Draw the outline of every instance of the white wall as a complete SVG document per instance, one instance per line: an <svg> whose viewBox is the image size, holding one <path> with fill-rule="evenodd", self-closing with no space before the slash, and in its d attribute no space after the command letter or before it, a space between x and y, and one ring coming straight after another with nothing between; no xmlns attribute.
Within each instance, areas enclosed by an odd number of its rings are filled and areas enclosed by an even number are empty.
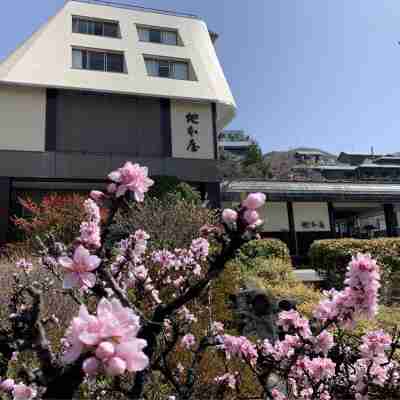
<svg viewBox="0 0 400 400"><path fill-rule="evenodd" d="M173 157L179 158L214 159L214 141L213 134L212 113L211 104L196 103L181 101L171 101L172 153ZM191 125L198 133L193 135L193 138L200 147L195 153L187 149L191 137L188 133L188 129ZM190 113L199 115L198 124L187 123L186 116Z"/></svg>
<svg viewBox="0 0 400 400"><path fill-rule="evenodd" d="M266 232L280 232L289 230L288 216L287 211L287 207L286 202L267 202L263 208L258 210L260 215L264 221L264 224L262 230Z"/></svg>
<svg viewBox="0 0 400 400"><path fill-rule="evenodd" d="M0 86L0 150L7 150L45 151L45 125L46 103L46 90L37 88L14 87Z"/></svg>
<svg viewBox="0 0 400 400"><path fill-rule="evenodd" d="M295 228L297 232L324 231L330 231L330 225L328 207L327 203L317 202L300 202L296 203L293 203L293 207L295 224ZM303 224L305 222L309 223L309 227L304 227ZM319 226L321 221L325 227ZM316 226L312 226L313 221Z"/></svg>
<svg viewBox="0 0 400 400"><path fill-rule="evenodd" d="M203 101L208 102L216 102L218 106L218 121L220 129L233 118L236 108L234 100L210 38L206 24L201 20L114 7L70 1L22 46L0 65L0 81L14 83L74 89L85 89L106 92L111 92ZM76 70L72 69L72 46L106 50L124 51L127 70L126 74ZM187 81L147 76L143 54L190 60L198 80L194 81ZM72 33L72 15L74 15L119 21L122 39ZM177 29L185 46L174 46L152 43L139 42L136 24Z"/></svg>

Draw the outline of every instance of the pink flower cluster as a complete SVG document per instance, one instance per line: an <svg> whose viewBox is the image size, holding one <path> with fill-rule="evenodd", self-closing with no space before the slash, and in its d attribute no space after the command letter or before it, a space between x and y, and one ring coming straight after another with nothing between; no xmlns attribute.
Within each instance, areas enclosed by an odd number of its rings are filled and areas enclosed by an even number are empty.
<svg viewBox="0 0 400 400"><path fill-rule="evenodd" d="M265 194L261 193L252 193L243 201L241 205L243 210L243 220L249 227L253 229L262 224L263 222L260 218L258 213L256 210L264 206L266 199ZM222 218L223 222L229 225L235 224L239 218L239 214L237 211L230 209L225 209L222 213Z"/></svg>
<svg viewBox="0 0 400 400"><path fill-rule="evenodd" d="M67 364L75 362L83 354L89 354L83 364L83 369L86 374L93 376L99 373L101 369L109 376L121 375L127 371L132 372L144 370L148 365L149 361L143 350L147 345L146 341L137 337L140 327L139 317L129 308L124 308L116 298L110 301L103 299L98 303L96 316L90 314L85 306L80 307L78 317L74 318L66 333L64 342L66 347L62 360Z"/></svg>
<svg viewBox="0 0 400 400"><path fill-rule="evenodd" d="M288 311L283 311L279 314L278 318L277 325L282 327L282 329L286 332L293 330L302 336L302 338L307 338L311 336L311 331L309 326L309 322L306 318L302 318L298 312L294 310Z"/></svg>
<svg viewBox="0 0 400 400"><path fill-rule="evenodd" d="M27 273L29 273L31 272L33 268L33 264L25 259L26 258L21 258L15 264L18 269L21 269Z"/></svg>
<svg viewBox="0 0 400 400"><path fill-rule="evenodd" d="M372 378L372 383L376 385L382 386L386 383L390 376L390 372L395 366L394 362L389 363L386 352L391 348L392 338L387 334L381 330L368 333L362 337L362 343L359 347L361 358L356 361L354 368L355 371L351 378L354 384L353 388L360 399L364 399L368 391L368 380Z"/></svg>
<svg viewBox="0 0 400 400"><path fill-rule="evenodd" d="M196 342L195 336L192 334L187 334L182 338L181 343L181 345L187 350L189 350L193 348L195 346Z"/></svg>
<svg viewBox="0 0 400 400"><path fill-rule="evenodd" d="M11 394L13 396L13 400L30 400L34 399L37 395L37 391L34 389L22 383L16 384L13 379L6 379L0 383L0 391Z"/></svg>
<svg viewBox="0 0 400 400"><path fill-rule="evenodd" d="M80 230L80 236L78 239L82 244L88 248L92 248L96 249L101 247L101 238L100 225L101 219L100 214L100 210L96 203L91 199L87 199L84 203L84 207L86 215L86 220L81 223Z"/></svg>
<svg viewBox="0 0 400 400"><path fill-rule="evenodd" d="M229 359L233 356L238 356L249 363L254 366L256 364L258 356L257 348L244 336L238 337L225 334L226 335L221 336L222 346L220 347L224 350L227 357Z"/></svg>
<svg viewBox="0 0 400 400"><path fill-rule="evenodd" d="M127 192L133 192L136 202L143 202L144 198L144 195L155 182L148 177L148 171L147 167L142 167L138 164L133 164L130 162L126 162L124 166L115 171L111 172L108 177L113 183L109 185L108 189L109 193L115 193L116 197L121 197Z"/></svg>
<svg viewBox="0 0 400 400"><path fill-rule="evenodd" d="M90 254L89 250L88 250L81 245L76 248L72 259L66 256L60 257L57 262L64 268L65 272L63 286L66 289L76 288L84 289L94 287L96 280L96 275L92 272L99 267L101 260L99 257Z"/></svg>
<svg viewBox="0 0 400 400"><path fill-rule="evenodd" d="M358 254L349 264L345 282L347 286L341 292L333 291L329 292L329 298L321 301L314 312L314 316L319 320L323 322L329 321L337 323L345 327L354 327L355 317L365 316L370 319L375 316L377 311L378 297L378 291L380 287L380 280L379 267L374 259L369 255Z"/></svg>

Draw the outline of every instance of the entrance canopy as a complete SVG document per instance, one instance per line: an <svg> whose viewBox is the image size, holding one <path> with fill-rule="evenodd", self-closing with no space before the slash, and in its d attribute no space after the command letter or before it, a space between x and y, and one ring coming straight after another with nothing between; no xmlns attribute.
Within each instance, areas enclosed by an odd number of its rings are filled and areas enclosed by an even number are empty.
<svg viewBox="0 0 400 400"><path fill-rule="evenodd" d="M266 194L268 200L273 201L354 201L386 203L400 202L400 184L342 183L296 182L268 181L252 180L225 182L223 189L223 201L239 201L240 197L240 193L261 192Z"/></svg>

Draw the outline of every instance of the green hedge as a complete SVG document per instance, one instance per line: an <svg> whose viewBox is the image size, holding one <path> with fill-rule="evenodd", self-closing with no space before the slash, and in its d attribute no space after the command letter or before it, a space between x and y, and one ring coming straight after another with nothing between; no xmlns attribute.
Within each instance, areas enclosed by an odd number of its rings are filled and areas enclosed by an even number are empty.
<svg viewBox="0 0 400 400"><path fill-rule="evenodd" d="M237 260L242 263L251 266L253 260L258 257L269 258L277 258L281 259L286 262L290 263L291 262L289 250L286 244L282 241L278 239L260 239L258 240L253 240L247 243L241 247Z"/></svg>
<svg viewBox="0 0 400 400"><path fill-rule="evenodd" d="M310 259L312 268L325 275L329 285L336 288L342 289L347 266L352 256L358 253L370 253L372 257L376 258L381 267L382 281L384 300L388 300L400 287L400 238L385 238L381 239L366 240L352 239L322 240L313 243L310 249Z"/></svg>

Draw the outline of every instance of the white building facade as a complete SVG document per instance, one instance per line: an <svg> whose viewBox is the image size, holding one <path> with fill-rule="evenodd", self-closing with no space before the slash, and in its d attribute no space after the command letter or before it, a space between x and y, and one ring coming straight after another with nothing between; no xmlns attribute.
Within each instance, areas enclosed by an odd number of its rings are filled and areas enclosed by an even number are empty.
<svg viewBox="0 0 400 400"><path fill-rule="evenodd" d="M152 176L173 176L200 186L210 199L217 203L219 196L219 186L217 174L217 134L235 115L236 105L218 59L211 35L205 23L195 16L89 0L71 0L0 64L0 156L1 212L0 231L4 231L10 209L10 192L20 187L43 189L66 188L71 190L100 179L127 159L147 165Z"/></svg>

